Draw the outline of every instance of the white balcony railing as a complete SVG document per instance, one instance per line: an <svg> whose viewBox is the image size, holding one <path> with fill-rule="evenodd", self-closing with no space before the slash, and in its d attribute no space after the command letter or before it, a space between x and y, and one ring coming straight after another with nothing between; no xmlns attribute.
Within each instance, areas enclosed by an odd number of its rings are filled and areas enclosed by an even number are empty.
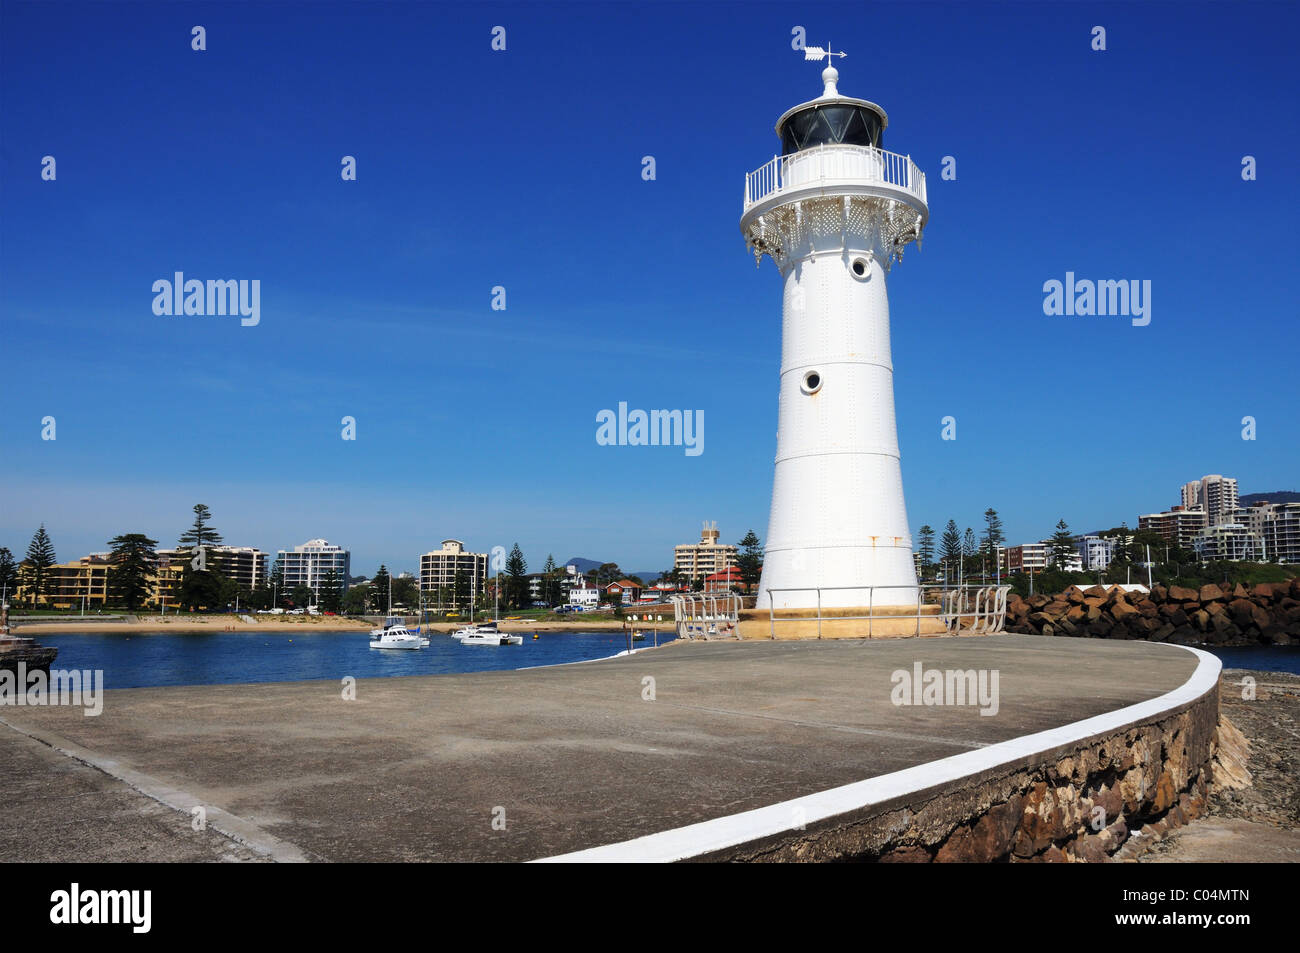
<svg viewBox="0 0 1300 953"><path fill-rule="evenodd" d="M866 146L823 145L784 156L778 156L746 176L744 210L748 211L751 207L784 191L818 185L855 184L881 184L903 190L928 205L925 175L909 157Z"/></svg>

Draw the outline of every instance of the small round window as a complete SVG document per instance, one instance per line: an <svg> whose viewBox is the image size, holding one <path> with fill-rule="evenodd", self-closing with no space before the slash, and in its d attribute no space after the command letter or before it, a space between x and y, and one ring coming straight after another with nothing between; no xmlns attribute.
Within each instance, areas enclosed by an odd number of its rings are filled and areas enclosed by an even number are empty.
<svg viewBox="0 0 1300 953"><path fill-rule="evenodd" d="M801 388L803 393L811 395L816 393L822 388L823 380L819 371L812 370L805 373L802 382Z"/></svg>
<svg viewBox="0 0 1300 953"><path fill-rule="evenodd" d="M851 270L854 276L860 280L864 280L868 278L870 274L870 261L864 257L857 257L852 260L851 265Z"/></svg>

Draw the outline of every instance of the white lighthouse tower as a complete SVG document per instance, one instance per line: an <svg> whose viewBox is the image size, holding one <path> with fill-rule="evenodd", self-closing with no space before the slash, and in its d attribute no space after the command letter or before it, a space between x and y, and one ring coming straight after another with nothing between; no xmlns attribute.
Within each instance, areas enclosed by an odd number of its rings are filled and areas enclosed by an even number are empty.
<svg viewBox="0 0 1300 953"><path fill-rule="evenodd" d="M838 93L838 71L830 64L822 71L823 95L789 109L775 124L783 154L747 176L741 230L757 260L770 255L783 280L783 325L774 488L757 607L764 619L772 608L799 618L830 607L834 616L898 605L916 613L917 583L903 493L895 417L886 276L909 242L919 241L928 217L925 177L907 156L882 151L882 134L889 120L880 105ZM812 47L805 59L818 60L845 55Z"/></svg>

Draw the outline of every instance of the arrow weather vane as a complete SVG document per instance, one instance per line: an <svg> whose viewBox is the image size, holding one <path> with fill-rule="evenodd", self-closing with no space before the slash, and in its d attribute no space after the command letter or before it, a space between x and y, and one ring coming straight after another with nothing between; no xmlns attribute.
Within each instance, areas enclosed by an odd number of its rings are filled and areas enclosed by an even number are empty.
<svg viewBox="0 0 1300 953"><path fill-rule="evenodd" d="M833 65L833 57L844 57L848 54L844 52L834 53L829 45L824 49L819 46L805 47L805 61L820 61L824 59L829 60L828 65Z"/></svg>

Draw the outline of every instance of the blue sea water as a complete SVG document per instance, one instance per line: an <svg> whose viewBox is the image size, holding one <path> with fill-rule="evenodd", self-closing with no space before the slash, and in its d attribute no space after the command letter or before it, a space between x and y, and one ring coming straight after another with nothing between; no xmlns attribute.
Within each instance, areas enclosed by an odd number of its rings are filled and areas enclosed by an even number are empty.
<svg viewBox="0 0 1300 953"><path fill-rule="evenodd" d="M367 632L314 632L157 634L69 633L40 633L40 643L60 649L54 669L103 670L105 689L263 682L420 675L517 669L606 658L626 650L629 642L621 632L540 632L537 641L526 631L522 646L464 646L448 635L432 634L430 646L417 650L371 650ZM635 649L653 646L655 636L648 632L645 641L632 643ZM659 644L673 639L672 629L658 632Z"/></svg>
<svg viewBox="0 0 1300 953"><path fill-rule="evenodd" d="M1197 646L1219 657L1225 669L1230 668L1291 673L1300 675L1300 644L1289 646L1265 646L1221 647Z"/></svg>

